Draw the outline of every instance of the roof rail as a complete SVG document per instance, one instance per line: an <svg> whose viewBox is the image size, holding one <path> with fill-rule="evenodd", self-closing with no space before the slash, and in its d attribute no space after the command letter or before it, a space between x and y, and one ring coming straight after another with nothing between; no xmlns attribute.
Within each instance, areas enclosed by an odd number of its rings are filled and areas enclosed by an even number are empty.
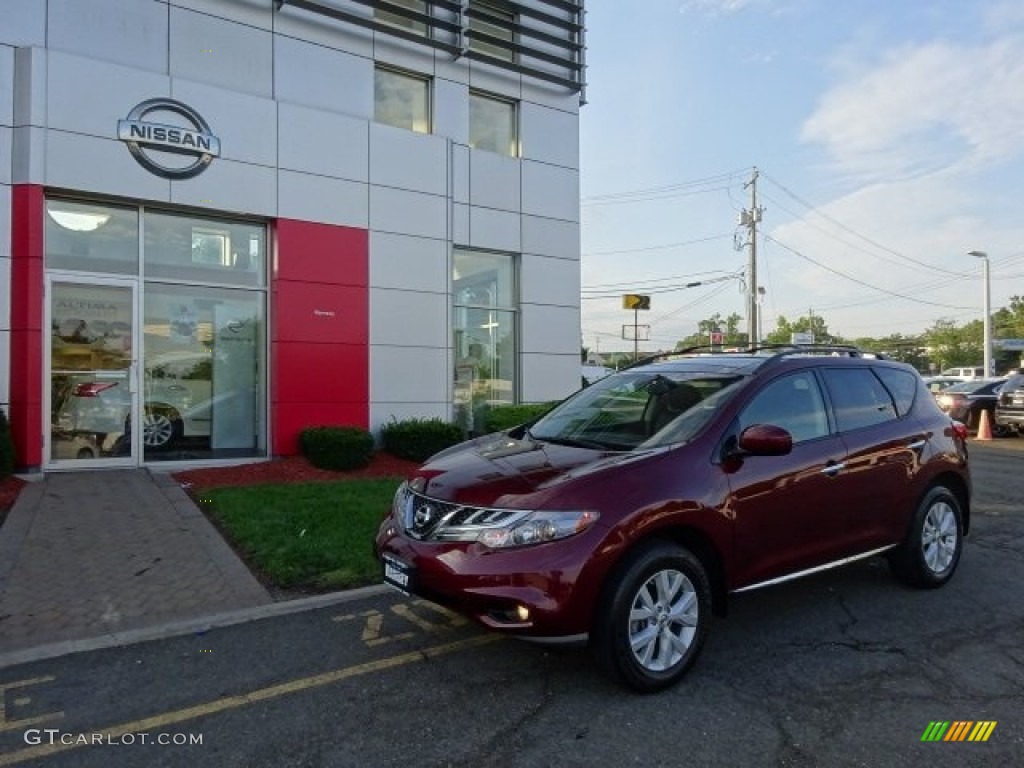
<svg viewBox="0 0 1024 768"><path fill-rule="evenodd" d="M675 350L653 354L640 359L620 370L626 370L668 358L684 356L694 353L707 352L714 354L755 354L769 352L776 353L766 357L766 362L794 355L834 355L852 357L866 357L885 359L884 355L865 352L854 345L840 344L794 344L774 343L755 345L723 352L720 345L703 344Z"/></svg>

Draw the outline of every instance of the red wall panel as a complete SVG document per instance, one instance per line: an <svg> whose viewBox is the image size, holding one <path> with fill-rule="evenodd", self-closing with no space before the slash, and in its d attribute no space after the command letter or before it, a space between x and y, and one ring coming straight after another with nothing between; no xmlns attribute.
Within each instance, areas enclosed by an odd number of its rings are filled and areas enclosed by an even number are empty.
<svg viewBox="0 0 1024 768"><path fill-rule="evenodd" d="M281 402L300 403L325 403L364 404L368 401L367 350L364 345L300 343L281 343L277 347L276 365L279 373L276 384L276 396Z"/></svg>
<svg viewBox="0 0 1024 768"><path fill-rule="evenodd" d="M365 344L368 339L368 292L366 287L358 287L291 281L276 281L273 287L274 326L271 340L289 342L308 342L358 344Z"/></svg>
<svg viewBox="0 0 1024 768"><path fill-rule="evenodd" d="M364 230L291 220L279 220L275 225L276 253L271 283L273 318L271 333L271 417L273 428L273 454L290 455L299 452L299 433L308 426L333 425L368 426L369 398L368 236Z"/></svg>
<svg viewBox="0 0 1024 768"><path fill-rule="evenodd" d="M293 280L341 285L368 286L368 232L362 229L292 220L279 220L276 227L277 255L274 278L278 280Z"/></svg>
<svg viewBox="0 0 1024 768"><path fill-rule="evenodd" d="M34 185L15 185L12 189L11 254L11 324L10 395L9 414L17 464L22 469L39 467L42 462L42 402L43 300L44 290L43 267L43 229L44 199L42 187Z"/></svg>

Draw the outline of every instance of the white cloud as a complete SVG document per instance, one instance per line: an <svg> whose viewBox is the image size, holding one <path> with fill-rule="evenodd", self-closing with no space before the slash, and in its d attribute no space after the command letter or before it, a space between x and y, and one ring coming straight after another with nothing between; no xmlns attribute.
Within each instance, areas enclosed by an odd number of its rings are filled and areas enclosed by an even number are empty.
<svg viewBox="0 0 1024 768"><path fill-rule="evenodd" d="M726 15L740 12L755 5L763 5L765 0L685 0L680 6L680 13L695 13L713 15Z"/></svg>
<svg viewBox="0 0 1024 768"><path fill-rule="evenodd" d="M877 66L836 86L822 97L816 112L803 124L802 139L822 145L841 172L868 178L914 175L926 170L959 165L969 166L1007 159L1024 152L1024 59L1020 58L1021 38L1007 37L978 48L941 42L899 48L886 54Z"/></svg>

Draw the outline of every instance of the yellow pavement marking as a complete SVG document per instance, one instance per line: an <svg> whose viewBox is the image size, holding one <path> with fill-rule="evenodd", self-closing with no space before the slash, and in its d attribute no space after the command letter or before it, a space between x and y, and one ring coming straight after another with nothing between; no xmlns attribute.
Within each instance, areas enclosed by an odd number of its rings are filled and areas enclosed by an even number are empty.
<svg viewBox="0 0 1024 768"><path fill-rule="evenodd" d="M54 681L54 676L43 676L4 684L0 684L0 733L34 725L63 717L65 712L59 711L22 719L8 720L5 702L7 691ZM31 697L17 697L13 702L15 706L23 706L31 702Z"/></svg>
<svg viewBox="0 0 1024 768"><path fill-rule="evenodd" d="M357 676L390 669L423 660L472 648L502 639L501 635L482 635L352 666L263 688L244 694L232 696L126 723L105 728L99 728L92 732L105 734L109 739L116 739L128 733L145 732L256 703L270 700L293 693L325 686ZM58 742L0 754L0 766L7 766L85 746L76 743L66 744ZM19 725L28 723L20 720Z"/></svg>

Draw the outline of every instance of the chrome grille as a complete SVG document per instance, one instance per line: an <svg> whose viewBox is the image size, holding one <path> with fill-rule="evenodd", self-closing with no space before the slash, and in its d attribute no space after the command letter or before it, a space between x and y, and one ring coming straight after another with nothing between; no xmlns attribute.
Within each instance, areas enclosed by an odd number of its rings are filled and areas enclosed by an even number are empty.
<svg viewBox="0 0 1024 768"><path fill-rule="evenodd" d="M520 510L483 508L471 506L465 506L437 500L407 489L404 498L399 500L398 517L405 533L413 538L421 540L430 539L458 538L458 534L468 529L478 529L496 527L506 524L512 524L530 513Z"/></svg>

